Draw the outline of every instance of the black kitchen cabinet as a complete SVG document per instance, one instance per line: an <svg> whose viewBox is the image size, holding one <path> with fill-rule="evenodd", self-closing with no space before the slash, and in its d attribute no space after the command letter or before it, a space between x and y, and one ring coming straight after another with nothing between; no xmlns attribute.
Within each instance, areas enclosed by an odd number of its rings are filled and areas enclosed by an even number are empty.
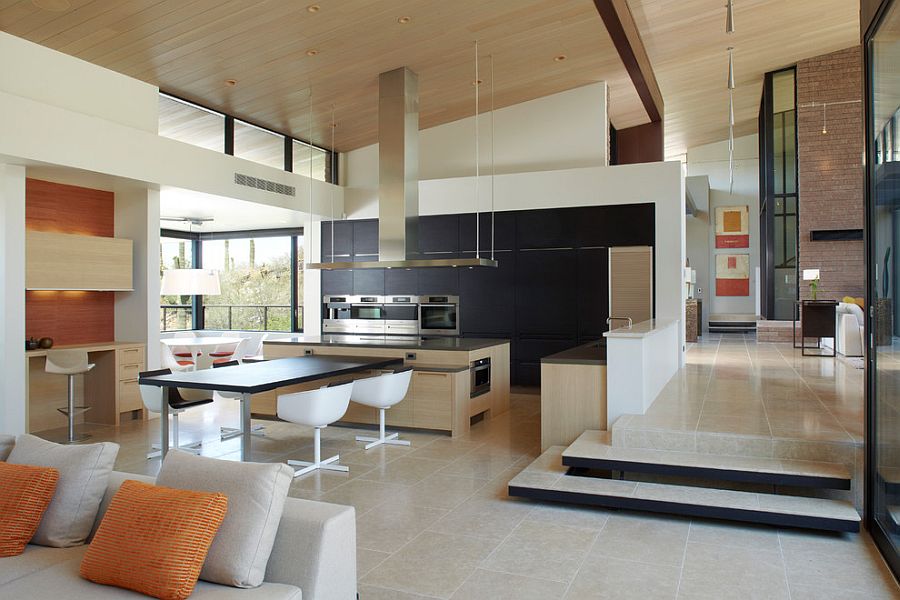
<svg viewBox="0 0 900 600"><path fill-rule="evenodd" d="M502 251L495 254L499 266L495 268L489 267L463 268L459 270L459 295L466 300L460 304L460 329L466 334L487 334L500 333L511 336L515 331L515 263L516 253L511 251ZM473 258L475 253L461 253L462 258Z"/></svg>
<svg viewBox="0 0 900 600"><path fill-rule="evenodd" d="M576 338L561 338L557 339L549 338L532 338L519 336L518 341L518 347L517 358L523 362L535 362L539 363L542 358L578 346Z"/></svg>
<svg viewBox="0 0 900 600"><path fill-rule="evenodd" d="M606 321L608 316L609 292L608 249L604 248L576 250L576 267L577 271L576 300L578 319L578 337L583 338L594 338L602 336L603 332L607 330Z"/></svg>
<svg viewBox="0 0 900 600"><path fill-rule="evenodd" d="M434 268L418 268L418 292L421 295L432 294L459 295L459 275L460 269L457 268L438 267Z"/></svg>
<svg viewBox="0 0 900 600"><path fill-rule="evenodd" d="M421 254L438 253L446 256L436 256L432 258L451 257L458 257L459 247L459 215L432 215L419 217L418 226L418 249ZM421 258L429 258L424 256Z"/></svg>
<svg viewBox="0 0 900 600"><path fill-rule="evenodd" d="M353 271L345 270L323 270L321 273L321 289L323 295L350 294L353 288Z"/></svg>
<svg viewBox="0 0 900 600"><path fill-rule="evenodd" d="M653 245L655 237L654 204L648 203L625 205L582 207L575 209L578 213L576 229L576 247Z"/></svg>
<svg viewBox="0 0 900 600"><path fill-rule="evenodd" d="M373 295L384 295L385 291L385 280L384 269L352 269L352 289L354 295L368 294ZM366 257L361 257L355 256L354 259L358 261L367 260L373 260Z"/></svg>
<svg viewBox="0 0 900 600"><path fill-rule="evenodd" d="M573 248L576 243L576 223L579 216L578 209L570 208L523 211L516 211L516 244L519 249L552 248Z"/></svg>
<svg viewBox="0 0 900 600"><path fill-rule="evenodd" d="M361 220L359 221L352 221L353 225L352 230L352 242L353 248L352 253L355 255L364 255L357 260L374 260L379 251L378 242L378 222L375 220Z"/></svg>
<svg viewBox="0 0 900 600"><path fill-rule="evenodd" d="M394 268L384 270L385 280L385 295L393 295L402 294L417 295L419 287L418 284L418 269L402 269Z"/></svg>
<svg viewBox="0 0 900 600"><path fill-rule="evenodd" d="M516 222L516 212L506 211L495 213L493 221L494 250L515 250ZM459 215L459 249L463 252L474 252L475 248L476 226L476 219L473 213ZM482 257L490 257L492 225L491 213L480 213L479 218L480 228L478 235L480 241L479 248Z"/></svg>
<svg viewBox="0 0 900 600"><path fill-rule="evenodd" d="M331 242L332 236L332 226L331 222L323 222L321 229L321 242L322 258L323 262L333 262L337 256L337 261L347 261L353 253L353 222L349 221L337 221L333 223L334 239L334 257L332 257L332 246Z"/></svg>
<svg viewBox="0 0 900 600"><path fill-rule="evenodd" d="M513 380L516 385L527 386L540 386L540 362L530 362L516 361L513 366L512 370L513 374Z"/></svg>
<svg viewBox="0 0 900 600"><path fill-rule="evenodd" d="M518 252L516 263L516 326L519 334L531 334L552 335L560 337L575 337L577 331L576 282L576 252L572 250L535 250Z"/></svg>

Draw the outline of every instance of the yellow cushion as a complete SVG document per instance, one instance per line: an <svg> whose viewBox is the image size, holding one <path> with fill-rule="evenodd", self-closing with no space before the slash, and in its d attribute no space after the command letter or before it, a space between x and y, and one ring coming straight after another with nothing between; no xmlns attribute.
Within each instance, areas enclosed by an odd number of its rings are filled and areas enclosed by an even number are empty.
<svg viewBox="0 0 900 600"><path fill-rule="evenodd" d="M0 557L16 556L24 552L25 547L34 535L40 523L42 517L53 497L59 477L58 469L49 467L24 465L0 462L0 535Z"/></svg>
<svg viewBox="0 0 900 600"><path fill-rule="evenodd" d="M126 480L115 495L81 564L80 575L93 582L129 589L164 600L182 600L192 593L208 551L226 513L227 497L220 493L181 490Z"/></svg>

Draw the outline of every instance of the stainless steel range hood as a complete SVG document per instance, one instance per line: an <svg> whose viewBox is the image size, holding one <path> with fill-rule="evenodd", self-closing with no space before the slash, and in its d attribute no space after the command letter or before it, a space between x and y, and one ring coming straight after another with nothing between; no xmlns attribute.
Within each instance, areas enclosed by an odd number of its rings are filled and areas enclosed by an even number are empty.
<svg viewBox="0 0 900 600"><path fill-rule="evenodd" d="M418 252L418 79L416 74L405 66L379 75L379 257L378 261L311 263L305 268L331 270L430 267L497 267L497 261L485 258L430 258Z"/></svg>

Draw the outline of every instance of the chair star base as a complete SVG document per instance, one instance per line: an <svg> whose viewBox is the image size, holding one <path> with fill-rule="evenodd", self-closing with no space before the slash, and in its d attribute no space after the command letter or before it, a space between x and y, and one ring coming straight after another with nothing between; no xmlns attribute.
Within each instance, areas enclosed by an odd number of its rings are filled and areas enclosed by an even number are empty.
<svg viewBox="0 0 900 600"><path fill-rule="evenodd" d="M293 460L288 460L287 464L291 466L298 466L303 468L295 470L294 477L298 477L318 469L345 472L349 472L349 467L344 465L336 464L340 459L340 455L335 455L327 459L316 462L301 461Z"/></svg>
<svg viewBox="0 0 900 600"><path fill-rule="evenodd" d="M400 433L393 433L388 435L379 437L378 438L363 436L356 436L355 440L361 442L370 442L363 448L366 450L381 445L387 445L410 446L410 442L406 440L402 440L398 439Z"/></svg>
<svg viewBox="0 0 900 600"><path fill-rule="evenodd" d="M224 427L220 427L220 440L224 441L235 438L240 436L242 432L240 428ZM259 437L266 437L265 431L265 426L261 425L255 425L251 427L251 435Z"/></svg>
<svg viewBox="0 0 900 600"><path fill-rule="evenodd" d="M194 443L180 446L177 449L188 452L196 455L200 455L202 448L202 441ZM150 446L152 451L147 454L147 459L160 458L162 454L160 445L154 444Z"/></svg>

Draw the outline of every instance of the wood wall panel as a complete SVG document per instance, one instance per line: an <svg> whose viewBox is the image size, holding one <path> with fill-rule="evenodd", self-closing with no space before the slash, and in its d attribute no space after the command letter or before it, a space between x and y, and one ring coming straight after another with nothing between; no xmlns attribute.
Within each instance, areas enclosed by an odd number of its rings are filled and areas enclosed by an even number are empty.
<svg viewBox="0 0 900 600"><path fill-rule="evenodd" d="M616 163L620 165L642 163L655 162L664 160L663 122L659 121L649 123L616 131L617 150Z"/></svg>
<svg viewBox="0 0 900 600"><path fill-rule="evenodd" d="M107 342L114 340L114 292L80 292L36 291L26 293L26 337L52 337L55 345ZM38 180L28 178L26 182L26 229L40 231L114 237L114 194L111 192Z"/></svg>

